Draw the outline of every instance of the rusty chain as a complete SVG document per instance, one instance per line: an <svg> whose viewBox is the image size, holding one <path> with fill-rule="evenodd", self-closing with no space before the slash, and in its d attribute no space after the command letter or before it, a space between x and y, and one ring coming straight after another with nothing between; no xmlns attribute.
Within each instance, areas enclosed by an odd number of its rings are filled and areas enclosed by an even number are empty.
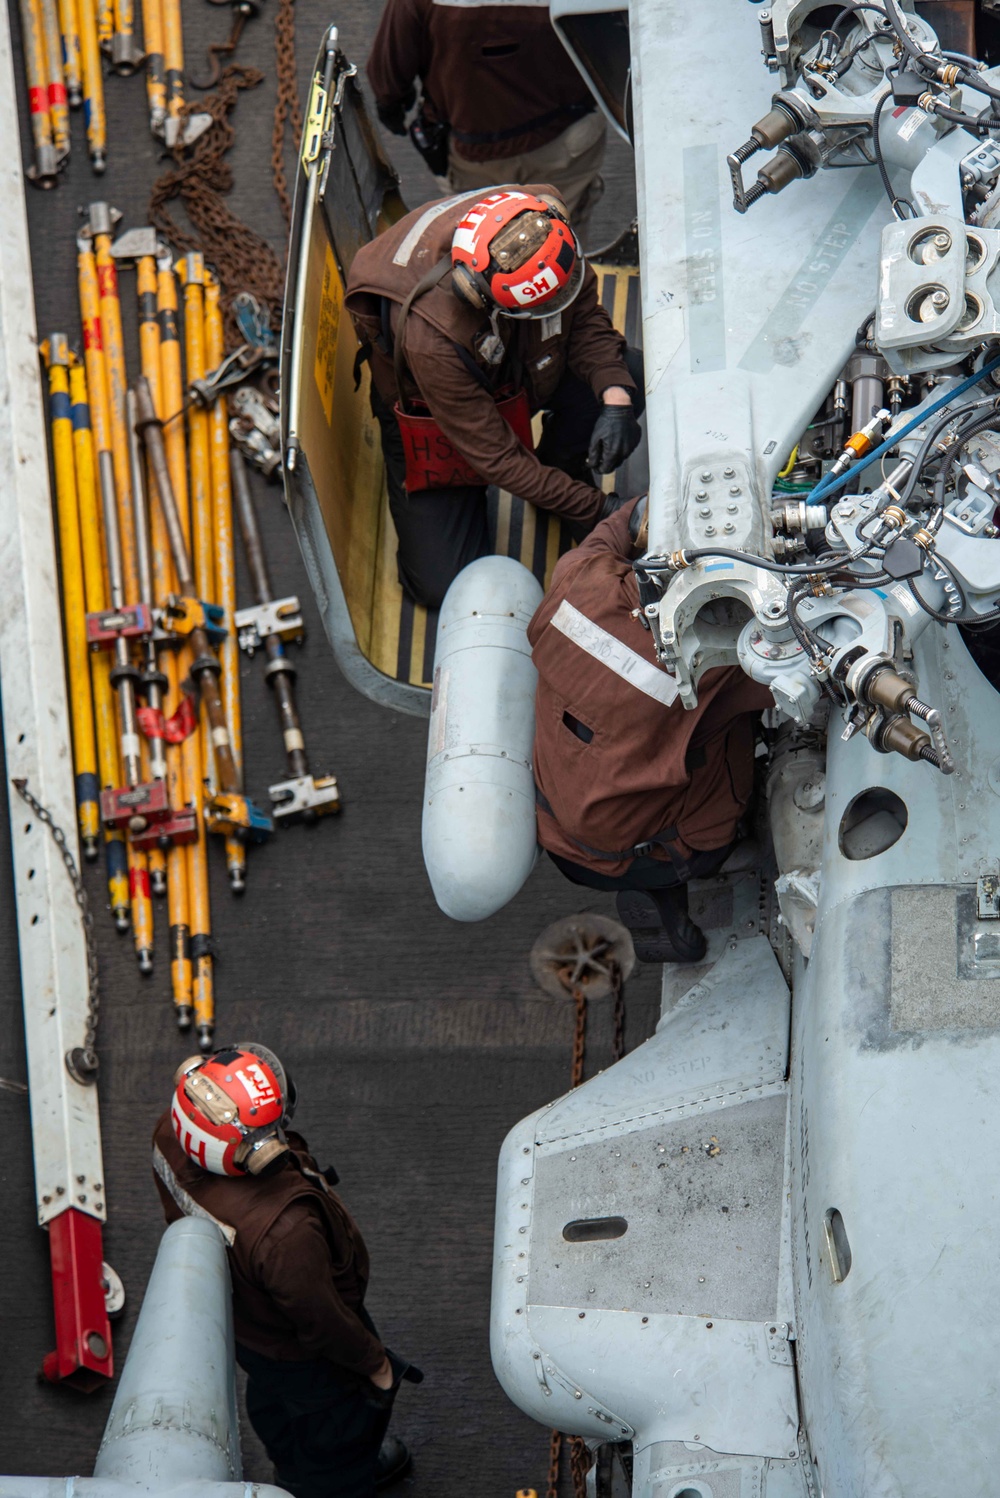
<svg viewBox="0 0 1000 1498"><path fill-rule="evenodd" d="M98 961L93 919L84 885L64 831L55 821L50 811L38 801L28 787L26 779L12 776L12 783L18 794L42 823L48 827L67 871L80 913L86 949L88 988L84 1044L67 1052L64 1063L76 1081L88 1086L96 1081L100 1064L96 1052L96 1037L100 997Z"/></svg>
<svg viewBox="0 0 1000 1498"><path fill-rule="evenodd" d="M227 348L243 343L232 310L232 300L239 291L251 292L268 311L273 327L280 321L284 276L283 265L269 243L234 215L223 199L233 186L232 168L225 158L236 136L229 118L241 92L258 86L265 77L259 69L233 63L222 72L218 90L204 98L193 101L184 106L182 120L195 113L209 113L213 124L191 144L183 143L183 131L172 151L173 166L154 183L149 206L149 220L178 249L202 251L222 285ZM180 198L192 226L193 234L181 227L167 210L168 203Z"/></svg>
<svg viewBox="0 0 1000 1498"><path fill-rule="evenodd" d="M285 134L286 122L291 126L293 151L298 152L303 126L302 110L298 92L296 74L294 0L279 0L275 21L275 47L277 94L274 116L271 164L275 190L287 227L291 225L292 205L287 183L285 164Z"/></svg>

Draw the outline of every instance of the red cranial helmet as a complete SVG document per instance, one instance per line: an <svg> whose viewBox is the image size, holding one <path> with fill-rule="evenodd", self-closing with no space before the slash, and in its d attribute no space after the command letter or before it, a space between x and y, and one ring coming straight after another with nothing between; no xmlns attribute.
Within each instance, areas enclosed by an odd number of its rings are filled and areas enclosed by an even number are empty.
<svg viewBox="0 0 1000 1498"><path fill-rule="evenodd" d="M515 319L547 316L561 311L573 301L582 286L584 267L582 249L560 204L519 190L506 188L497 190L472 205L454 231L451 250L453 288L459 297L478 309L487 309Z"/></svg>
<svg viewBox="0 0 1000 1498"><path fill-rule="evenodd" d="M294 1111L295 1091L280 1061L269 1049L256 1043L241 1043L206 1057L195 1056L184 1062L176 1073L170 1120L184 1153L205 1170L222 1176L259 1175L289 1150L283 1127Z"/></svg>

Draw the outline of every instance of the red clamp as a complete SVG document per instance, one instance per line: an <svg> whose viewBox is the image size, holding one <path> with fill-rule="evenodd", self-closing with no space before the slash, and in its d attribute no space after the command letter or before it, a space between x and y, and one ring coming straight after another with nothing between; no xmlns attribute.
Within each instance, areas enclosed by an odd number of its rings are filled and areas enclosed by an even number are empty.
<svg viewBox="0 0 1000 1498"><path fill-rule="evenodd" d="M194 808L186 806L171 812L168 817L149 824L143 831L130 833L129 841L137 851L148 851L156 848L165 849L169 846L178 846L197 841L199 833L197 814Z"/></svg>
<svg viewBox="0 0 1000 1498"><path fill-rule="evenodd" d="M132 787L107 788L100 792L101 817L107 827L141 833L145 831L150 823L159 823L171 815L166 781L155 780Z"/></svg>
<svg viewBox="0 0 1000 1498"><path fill-rule="evenodd" d="M152 611L147 604L138 604L117 610L88 613L86 617L86 629L88 644L95 649L110 649L119 638L128 639L144 638L152 635L153 625Z"/></svg>

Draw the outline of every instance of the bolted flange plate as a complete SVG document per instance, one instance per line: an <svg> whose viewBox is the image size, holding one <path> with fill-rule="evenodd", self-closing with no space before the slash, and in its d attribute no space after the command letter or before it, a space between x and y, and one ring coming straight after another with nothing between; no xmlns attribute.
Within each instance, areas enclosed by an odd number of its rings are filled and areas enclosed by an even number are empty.
<svg viewBox="0 0 1000 1498"><path fill-rule="evenodd" d="M614 919L596 913L588 912L564 918L550 925L537 939L530 954L530 965L534 980L543 991L555 997L566 997L578 985L589 997L600 998L611 994L611 968L617 964L624 982L634 970L636 962L631 936L625 927Z"/></svg>

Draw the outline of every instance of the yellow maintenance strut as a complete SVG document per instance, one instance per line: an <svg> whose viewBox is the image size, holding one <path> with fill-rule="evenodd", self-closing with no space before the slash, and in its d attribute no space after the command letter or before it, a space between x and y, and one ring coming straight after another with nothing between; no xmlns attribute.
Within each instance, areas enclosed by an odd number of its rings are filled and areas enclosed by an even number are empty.
<svg viewBox="0 0 1000 1498"><path fill-rule="evenodd" d="M223 620L227 633L219 648L222 670L221 689L234 760L242 785L242 733L239 674L239 650L234 619L236 603L235 549L230 471L228 415L225 397L219 396L209 409L209 437L212 483L212 518L215 541L215 593L213 599L223 610ZM223 322L220 299L220 284L210 270L206 269L204 287L205 361L209 370L217 370L225 355ZM225 841L227 869L233 894L242 894L245 889L246 867L246 845L238 838L228 834Z"/></svg>
<svg viewBox="0 0 1000 1498"><path fill-rule="evenodd" d="M102 512L105 517L115 516L120 525L121 512L118 505L112 449L112 422L108 375L104 356L103 329L96 257L88 235L78 236L78 282L85 355ZM140 968L145 973L151 971L153 947L153 926L146 855L127 845L133 937ZM119 684L119 703L125 716L119 727L128 784L132 785L133 766L138 780L141 751L135 723L129 719L126 686L130 684L124 671L126 662L120 659L116 662ZM117 780L113 786L103 788L105 795L113 795L119 789ZM110 549L114 541L106 533L104 540ZM124 456L128 464L127 436ZM123 567L123 600L126 586ZM132 517L130 509L128 519L131 533ZM112 598L113 609L119 607Z"/></svg>
<svg viewBox="0 0 1000 1498"><path fill-rule="evenodd" d="M214 562L212 538L211 478L207 413L193 402L187 407L190 484L190 522L186 536L192 555L194 590L200 599L214 601ZM204 840L190 849L189 884L191 899L191 944L196 1030L203 1049L210 1046L215 1020L207 847ZM205 365L203 288L204 257L194 251L177 262L185 299L184 323L188 381L204 377ZM201 824L203 820L205 782L214 774L210 724L203 721L198 735L185 743L185 777ZM181 654L189 669L195 656L187 645Z"/></svg>
<svg viewBox="0 0 1000 1498"><path fill-rule="evenodd" d="M21 28L35 161L26 169L27 176L39 187L50 188L55 184L56 174L62 163L55 146L49 100L48 60L43 19L39 0L20 0Z"/></svg>
<svg viewBox="0 0 1000 1498"><path fill-rule="evenodd" d="M62 52L63 72L68 104L71 109L79 108L82 102L81 57L81 41L78 8L78 0L58 0L58 11L62 42ZM89 4L89 0L80 0L85 4Z"/></svg>
<svg viewBox="0 0 1000 1498"><path fill-rule="evenodd" d="M81 547L87 612L100 612L107 606L100 510L86 376L82 363L70 354L69 379ZM120 778L117 735L109 658L103 651L90 655L90 668L101 788L118 786ZM123 832L104 828L109 903L118 931L128 931L130 902L126 852Z"/></svg>
<svg viewBox="0 0 1000 1498"><path fill-rule="evenodd" d="M89 862L97 858L100 829L99 783L86 624L86 607L69 383L69 348L65 334L53 332L40 347L48 369L52 442L55 476L67 667L69 684L78 824L83 854Z"/></svg>
<svg viewBox="0 0 1000 1498"><path fill-rule="evenodd" d="M85 123L92 170L98 176L106 170L107 134L102 64L96 14L92 0L79 0L80 42L80 55Z"/></svg>

